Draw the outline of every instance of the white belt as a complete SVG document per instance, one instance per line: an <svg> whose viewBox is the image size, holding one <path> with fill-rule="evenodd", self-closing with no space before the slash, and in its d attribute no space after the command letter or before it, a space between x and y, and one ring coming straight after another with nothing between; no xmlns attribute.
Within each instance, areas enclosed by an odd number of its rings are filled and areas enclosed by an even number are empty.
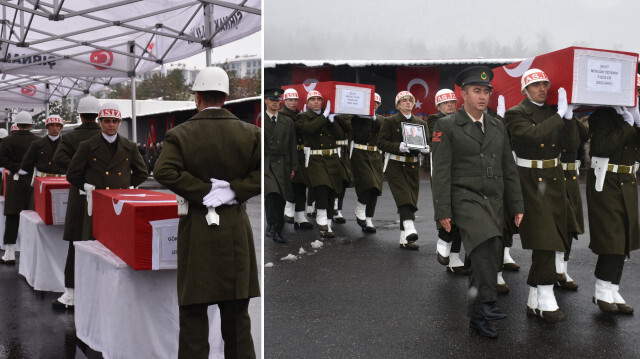
<svg viewBox="0 0 640 359"><path fill-rule="evenodd" d="M341 146L348 146L348 140L338 140L337 142L336 140L336 145Z"/></svg>
<svg viewBox="0 0 640 359"><path fill-rule="evenodd" d="M354 148L367 151L376 151L378 150L377 146L371 146L359 144L354 143L353 146Z"/></svg>
<svg viewBox="0 0 640 359"><path fill-rule="evenodd" d="M577 170L580 168L581 162L580 160L576 160L576 161L572 163L568 163L562 162L561 163L563 170Z"/></svg>
<svg viewBox="0 0 640 359"><path fill-rule="evenodd" d="M310 155L331 155L336 154L338 153L338 149L326 149L324 150L310 150Z"/></svg>
<svg viewBox="0 0 640 359"><path fill-rule="evenodd" d="M630 174L634 174L638 171L639 167L639 163L637 161L633 166L623 165L612 164L608 164L606 171L616 173Z"/></svg>
<svg viewBox="0 0 640 359"><path fill-rule="evenodd" d="M558 166L559 162L558 158L553 159L541 160L532 160L516 157L516 164L521 167L542 169L545 168L553 168Z"/></svg>
<svg viewBox="0 0 640 359"><path fill-rule="evenodd" d="M411 163L415 162L419 162L419 157L417 156L415 157L401 156L390 154L389 157L389 159L401 162L407 162Z"/></svg>

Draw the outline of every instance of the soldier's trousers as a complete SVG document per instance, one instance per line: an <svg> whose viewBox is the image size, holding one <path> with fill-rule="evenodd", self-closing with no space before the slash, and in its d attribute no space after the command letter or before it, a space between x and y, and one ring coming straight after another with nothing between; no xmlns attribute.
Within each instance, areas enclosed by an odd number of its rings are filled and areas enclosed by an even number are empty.
<svg viewBox="0 0 640 359"><path fill-rule="evenodd" d="M438 237L444 241L448 243L452 243L451 250L449 250L453 253L459 253L461 249L462 242L460 232L458 227L454 224L452 224L450 233L443 228L438 229Z"/></svg>
<svg viewBox="0 0 640 359"><path fill-rule="evenodd" d="M284 215L285 201L280 194L276 193L270 193L265 196L265 205L266 219L268 224L271 225L276 232L281 232L284 225Z"/></svg>
<svg viewBox="0 0 640 359"><path fill-rule="evenodd" d="M479 313L481 303L497 301L497 282L498 264L502 262L502 253L504 246L501 237L494 237L487 240L474 248L472 252L468 255L471 267L471 272L469 277L470 283L470 289L468 307L468 317Z"/></svg>
<svg viewBox="0 0 640 359"><path fill-rule="evenodd" d="M67 257L65 265L64 276L65 274L65 288L74 288L74 284L75 276L74 278L75 262L75 257L74 242L68 241L69 245Z"/></svg>
<svg viewBox="0 0 640 359"><path fill-rule="evenodd" d="M294 182L292 185L294 193L295 206L295 210L296 212L300 212L305 210L306 200L307 195L306 197L307 186L303 183Z"/></svg>
<svg viewBox="0 0 640 359"><path fill-rule="evenodd" d="M378 197L380 192L375 188L371 188L357 193L357 198L359 203L366 205L366 217L372 218L374 215Z"/></svg>
<svg viewBox="0 0 640 359"><path fill-rule="evenodd" d="M532 287L537 287L537 285L551 285L555 284L556 280L555 251L543 250L532 250L532 262L527 280L527 284Z"/></svg>
<svg viewBox="0 0 640 359"><path fill-rule="evenodd" d="M248 311L249 299L211 303L218 305L221 317L221 330L224 343L224 358L256 358L254 345L251 334L251 321ZM179 318L180 326L178 359L207 359L209 354L209 322L207 312L208 304L199 304L179 307Z"/></svg>
<svg viewBox="0 0 640 359"><path fill-rule="evenodd" d="M7 214L6 217L5 227L4 240L4 244L16 244L18 231L19 227L19 220L20 214Z"/></svg>
<svg viewBox="0 0 640 359"><path fill-rule="evenodd" d="M568 261L569 259L570 254L572 246L573 241L578 239L578 234L574 232L575 233L569 233L569 237L568 246L565 246L566 248L564 257L564 261Z"/></svg>
<svg viewBox="0 0 640 359"><path fill-rule="evenodd" d="M313 188L313 193L315 197L315 209L326 209L328 214L333 213L334 204L336 196L336 193L330 187L321 185Z"/></svg>
<svg viewBox="0 0 640 359"><path fill-rule="evenodd" d="M313 188L309 187L308 189L307 198L306 202L307 206L312 206L313 204L316 200L316 196L314 191Z"/></svg>
<svg viewBox="0 0 640 359"><path fill-rule="evenodd" d="M613 284L619 285L624 267L624 263L625 255L599 255L598 258L595 270L595 277L601 280L605 281L609 281Z"/></svg>
<svg viewBox="0 0 640 359"><path fill-rule="evenodd" d="M400 219L400 226L401 230L404 230L403 223L403 221L408 220L415 220L415 213L418 209L411 205L404 205L398 207L398 212Z"/></svg>
<svg viewBox="0 0 640 359"><path fill-rule="evenodd" d="M342 210L344 197L346 193L347 188L349 184L348 182L343 181L343 191L337 195L338 202L337 205L338 205L336 209L338 210Z"/></svg>

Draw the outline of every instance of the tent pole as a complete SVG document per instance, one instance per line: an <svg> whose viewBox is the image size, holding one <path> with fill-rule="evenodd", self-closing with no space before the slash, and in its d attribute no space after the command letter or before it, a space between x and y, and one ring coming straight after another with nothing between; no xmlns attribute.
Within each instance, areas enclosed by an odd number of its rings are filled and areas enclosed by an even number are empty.
<svg viewBox="0 0 640 359"><path fill-rule="evenodd" d="M204 14L205 32L204 39L208 39L211 34L211 26L213 15L213 4L204 4ZM206 57L206 67L210 67L212 63L211 54L212 47L211 46L211 42L208 40L206 44L204 44Z"/></svg>
<svg viewBox="0 0 640 359"><path fill-rule="evenodd" d="M136 92L135 69L135 62L133 57L129 57L129 65L131 85L131 105L132 113L131 117L132 123L132 134L131 141L138 143L137 134L136 107ZM129 43L129 52L135 55L135 42L131 41Z"/></svg>

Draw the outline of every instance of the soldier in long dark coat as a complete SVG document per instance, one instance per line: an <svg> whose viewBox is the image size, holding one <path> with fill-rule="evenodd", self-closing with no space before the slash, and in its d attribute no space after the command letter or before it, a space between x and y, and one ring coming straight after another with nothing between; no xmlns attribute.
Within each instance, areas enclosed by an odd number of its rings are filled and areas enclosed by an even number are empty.
<svg viewBox="0 0 640 359"><path fill-rule="evenodd" d="M267 223L267 236L271 236L274 241L278 243L286 242L282 234L282 230L285 222L284 216L285 200L288 194L292 197L293 190L291 180L298 166L295 127L293 120L278 113L282 93L282 89L265 89L265 97L264 132L265 136L264 157L264 190L265 208Z"/></svg>
<svg viewBox="0 0 640 359"><path fill-rule="evenodd" d="M326 110L322 111L324 101L320 92L314 90L307 93L307 111L299 113L296 120L296 127L300 129L303 135L304 146L308 148L305 158L305 164L310 182L310 186L315 196L317 213L316 222L323 237L330 238L336 237L327 221L332 215L335 198L342 190L343 181L341 165L336 143L336 139L343 136L342 128L335 122L335 116L330 114L330 101L327 101Z"/></svg>
<svg viewBox="0 0 640 359"><path fill-rule="evenodd" d="M461 249L462 243L459 230L455 223L451 224L452 229L448 232L436 221L438 233L438 239L436 246L437 259L440 264L445 265L448 272L460 274L468 275L469 271L459 257L459 253ZM435 102L439 112L428 116L427 120L427 124L429 128L429 133L433 133L435 126L439 119L446 117L456 112L457 100L455 93L451 90L447 89L440 89L435 96Z"/></svg>
<svg viewBox="0 0 640 359"><path fill-rule="evenodd" d="M0 259L0 263L7 264L15 264L15 245L18 233L20 212L32 208L32 198L31 177L23 176L18 175L21 163L32 142L39 140L41 138L29 132L32 125L32 119L28 112L22 111L17 114L15 123L19 129L4 139L0 151L0 166L8 170L10 176L6 182L7 187L5 201L4 214L6 218L4 238L5 250L4 256Z"/></svg>
<svg viewBox="0 0 640 359"><path fill-rule="evenodd" d="M576 131L572 132L573 138L567 139L562 144L562 151L560 155L561 166L563 167L567 196L569 203L567 224L568 244L565 252L556 252L556 285L561 288L576 291L578 286L569 275L567 270L568 262L573 240L577 240L579 234L584 234L584 221L581 191L578 177L579 175L580 162L578 159L578 151L581 147L589 138L588 130L580 120L572 121L576 127Z"/></svg>
<svg viewBox="0 0 640 359"><path fill-rule="evenodd" d="M54 299L51 306L55 309L72 309L74 304L75 252L73 242L82 240L83 227L87 204L85 195L80 195L80 188L70 184L63 237L69 244L64 273L65 281L65 291L60 298ZM66 173L70 163L81 142L101 133L100 126L95 122L100 110L100 104L94 96L86 96L80 100L77 108L82 124L72 131L64 135L54 154L53 162Z"/></svg>
<svg viewBox="0 0 640 359"><path fill-rule="evenodd" d="M51 115L45 120L45 124L48 134L39 140L32 143L24 157L18 173L22 176L28 176L30 179L32 176L49 177L58 177L65 174L65 171L55 163L53 159L56 150L61 140L60 133L64 124L62 118L56 115Z"/></svg>
<svg viewBox="0 0 640 359"><path fill-rule="evenodd" d="M415 98L409 91L400 91L395 98L396 108L400 111L395 115L386 119L381 127L378 139L378 148L384 152L388 158L386 172L389 186L395 201L400 219L400 247L404 249L417 250L420 246L415 242L419 239L414 225L415 213L418 209L417 205L420 185L420 154L428 154L429 150L428 146L421 150L408 148L403 136L403 122L422 126L424 135L428 138L428 127L426 123L413 115L412 110L415 105Z"/></svg>
<svg viewBox="0 0 640 359"><path fill-rule="evenodd" d="M375 233L376 229L372 221L377 203L378 197L382 194L383 172L382 156L377 147L378 136L384 117L375 113L377 109L381 104L381 97L375 92L374 96L374 116L370 118L361 116L349 116L346 120L350 125L353 142L350 147L350 153L346 154L350 157L350 166L353 178L353 182L357 196L357 201L355 213L357 223L366 233Z"/></svg>
<svg viewBox="0 0 640 359"><path fill-rule="evenodd" d="M292 179L293 197L293 204L285 204L285 222L287 222L287 217L293 216L294 228L312 229L313 225L308 220L305 213L305 207L307 199L306 193L309 181L306 167L305 167L304 144L302 131L296 127L296 141L298 168ZM283 96L284 107L280 109L279 113L293 120L295 125L296 117L300 111L297 109L299 98L297 91L291 88L284 91Z"/></svg>
<svg viewBox="0 0 640 359"><path fill-rule="evenodd" d="M517 226L522 219L524 209L517 169L512 156L507 130L501 121L484 112L488 104L492 88L490 82L493 76L493 71L484 65L465 69L456 76L456 84L462 88L464 106L452 115L439 120L432 135L433 152L432 157L432 183L435 218L447 232L452 230L452 223L456 223L471 264L469 304L470 327L486 337L497 337L497 330L487 321L502 319L507 316L497 305L497 270L502 261L502 238L505 216L503 212L507 211Z"/></svg>
<svg viewBox="0 0 640 359"><path fill-rule="evenodd" d="M180 315L180 326L178 358L207 358L209 350L208 340L209 326L207 311L208 305L217 304L220 310L225 358L256 358L251 333L251 321L248 311L249 299L260 295L258 272L251 226L243 203L261 193L261 133L260 128L242 121L222 107L229 92L229 81L226 73L219 67L207 67L197 75L192 89L196 92L196 102L199 112L192 118L167 132L162 153L155 166L154 177L162 184L189 202L188 214L181 216L178 231L178 300ZM208 225L206 217L210 208L214 208L219 217L218 225Z"/></svg>
<svg viewBox="0 0 640 359"><path fill-rule="evenodd" d="M640 116L636 107L631 109L631 113L624 108L607 108L596 109L589 117L589 129L591 141L590 153L592 164L587 177L587 202L590 233L590 248L598 257L595 272L596 279L594 301L602 311L629 314L633 313L634 308L626 303L618 291L624 266L625 257L629 257L630 252L640 248L640 230L638 206L638 189L636 175L638 168L637 158L640 153Z"/></svg>
<svg viewBox="0 0 640 359"><path fill-rule="evenodd" d="M334 202L334 214L332 220L333 222L342 224L347 222L346 221L341 212L344 198L347 188L353 187L353 179L349 157L349 143L351 136L351 125L348 120L341 116L336 116L335 121L338 126L340 126L343 133L340 137L336 138L336 144L339 150L342 179L342 191L337 196Z"/></svg>
<svg viewBox="0 0 640 359"><path fill-rule="evenodd" d="M558 90L558 107L546 105L550 82L545 73L538 69L531 69L524 73L521 80L521 91L528 96L518 105L505 112L505 123L510 133L513 151L517 157L516 161L520 177L525 206L526 215L519 229L523 249L532 249L532 262L527 283L530 287L527 312L551 323L567 320L565 314L559 309L552 288L556 282L555 252L565 252L568 246L567 222L569 205L567 196L563 170L558 159L560 155L563 141L573 138L577 127L572 123L573 117L572 105L567 105L566 92L562 88Z"/></svg>

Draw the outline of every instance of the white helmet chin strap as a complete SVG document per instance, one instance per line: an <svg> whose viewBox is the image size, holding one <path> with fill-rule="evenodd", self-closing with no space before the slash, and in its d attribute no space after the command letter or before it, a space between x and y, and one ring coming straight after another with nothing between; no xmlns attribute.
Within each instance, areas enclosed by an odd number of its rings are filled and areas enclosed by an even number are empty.
<svg viewBox="0 0 640 359"><path fill-rule="evenodd" d="M533 100L526 89L526 87L524 91L525 93L527 98L534 104L538 106L542 106L545 104L543 103L539 103Z"/></svg>

